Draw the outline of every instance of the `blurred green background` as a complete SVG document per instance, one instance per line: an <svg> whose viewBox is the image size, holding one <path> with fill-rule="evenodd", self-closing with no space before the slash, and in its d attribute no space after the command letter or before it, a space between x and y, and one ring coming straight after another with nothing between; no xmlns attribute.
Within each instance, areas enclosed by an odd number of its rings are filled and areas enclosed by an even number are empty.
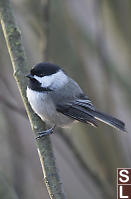
<svg viewBox="0 0 131 199"><path fill-rule="evenodd" d="M116 198L116 178L117 168L126 167L131 167L131 136L130 132L131 124L131 28L131 2L128 0L69 0L50 0L49 5L45 7L47 0L11 0L12 6L16 20L21 30L23 42L29 63L29 69L35 64L42 61L47 61L44 57L48 55L48 60L61 66L70 76L76 80L98 109L102 111L110 114L126 122L128 134L121 133L103 124L99 123L99 128L94 128L84 124L73 124L72 127L62 130L60 128L56 134L51 135L52 144L55 152L56 160L65 190L68 199L84 199L88 198L93 199L112 199ZM30 126L29 122L24 112L24 108L15 82L13 78L13 73L10 60L1 28L0 31L0 64L1 68L0 73L0 199L16 198L25 199L31 198L48 199L49 197L45 186L43 183L43 177L39 159L37 153L35 142Z"/></svg>

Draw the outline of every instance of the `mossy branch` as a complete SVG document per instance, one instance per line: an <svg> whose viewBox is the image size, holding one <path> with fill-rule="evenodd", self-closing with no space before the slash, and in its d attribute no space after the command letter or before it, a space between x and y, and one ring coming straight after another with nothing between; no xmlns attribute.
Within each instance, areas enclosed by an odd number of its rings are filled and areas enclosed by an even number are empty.
<svg viewBox="0 0 131 199"><path fill-rule="evenodd" d="M19 30L16 25L15 20L12 13L9 0L0 0L0 18L3 31L7 45L11 60L14 72L14 77L16 81L22 98L29 118L31 125L33 131L36 137L38 131L39 132L42 131L45 126L44 125L44 124L39 118L32 110L29 104L28 103L26 96L26 87L27 83L25 78L25 74L29 71L29 68L26 60L24 51L21 40L21 34ZM65 197L58 173L55 162L55 160L52 148L50 139L49 137L45 137L45 138L38 140L37 141L37 146L40 159L44 176L45 183L47 187L50 198L55 199L64 199Z"/></svg>

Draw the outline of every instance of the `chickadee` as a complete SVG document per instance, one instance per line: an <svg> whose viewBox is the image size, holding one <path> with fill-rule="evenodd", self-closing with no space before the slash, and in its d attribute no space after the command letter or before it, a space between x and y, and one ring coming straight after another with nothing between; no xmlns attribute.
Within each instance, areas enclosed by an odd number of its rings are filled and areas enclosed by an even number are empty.
<svg viewBox="0 0 131 199"><path fill-rule="evenodd" d="M67 76L67 74L57 65L50 63L40 63L31 68L30 74L26 75L29 79L27 90L27 97L30 104L35 113L44 121L49 121L49 123L53 125L53 127L45 131L39 133L39 135L37 138L50 134L54 131L55 127L59 126L63 127L77 120L78 121L90 124L95 127L97 127L97 119L113 127L125 132L125 124L121 121L111 116L96 110L92 103L89 99L87 95L84 94L82 90L79 86L74 80Z"/></svg>

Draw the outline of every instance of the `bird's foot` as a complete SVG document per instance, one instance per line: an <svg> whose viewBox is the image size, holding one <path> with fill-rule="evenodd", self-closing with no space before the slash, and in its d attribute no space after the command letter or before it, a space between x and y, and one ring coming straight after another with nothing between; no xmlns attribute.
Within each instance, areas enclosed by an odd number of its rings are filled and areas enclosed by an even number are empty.
<svg viewBox="0 0 131 199"><path fill-rule="evenodd" d="M55 124L53 127L44 131L38 133L38 137L37 135L36 139L40 139L42 137L49 135L53 133L55 128Z"/></svg>

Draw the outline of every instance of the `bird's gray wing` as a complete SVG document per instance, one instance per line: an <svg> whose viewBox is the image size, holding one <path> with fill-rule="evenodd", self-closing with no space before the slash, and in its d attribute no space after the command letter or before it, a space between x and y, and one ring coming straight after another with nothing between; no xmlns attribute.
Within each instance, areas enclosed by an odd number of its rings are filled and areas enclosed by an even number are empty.
<svg viewBox="0 0 131 199"><path fill-rule="evenodd" d="M83 94L80 95L80 96L76 98L72 101L62 104L62 103L57 105L57 111L58 111L74 119L85 123L89 123L93 125L93 126L97 126L96 120L102 121L103 122L109 125L122 131L126 132L125 125L125 123L118 119L107 114L101 112L95 109L95 108L91 102L88 97Z"/></svg>
<svg viewBox="0 0 131 199"><path fill-rule="evenodd" d="M69 101L64 103L60 102L62 103L57 104L57 111L60 112L65 115L81 122L88 123L92 124L93 126L97 126L96 120L93 115L92 112L92 110L96 110L95 109L91 102L88 98L87 96L80 96L79 98L75 98L73 101Z"/></svg>

